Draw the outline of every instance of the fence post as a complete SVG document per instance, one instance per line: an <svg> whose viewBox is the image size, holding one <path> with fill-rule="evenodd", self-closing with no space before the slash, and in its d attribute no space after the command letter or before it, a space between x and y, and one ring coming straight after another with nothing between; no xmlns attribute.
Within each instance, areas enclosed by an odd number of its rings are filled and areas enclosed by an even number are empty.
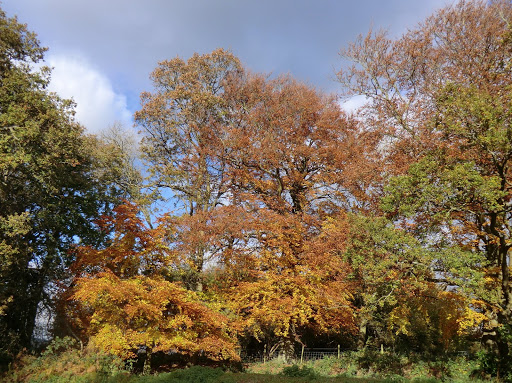
<svg viewBox="0 0 512 383"><path fill-rule="evenodd" d="M338 349L337 358L340 359L340 346L338 343L337 347Z"/></svg>
<svg viewBox="0 0 512 383"><path fill-rule="evenodd" d="M302 344L301 357L300 361L301 365L303 363L304 349L304 344Z"/></svg>

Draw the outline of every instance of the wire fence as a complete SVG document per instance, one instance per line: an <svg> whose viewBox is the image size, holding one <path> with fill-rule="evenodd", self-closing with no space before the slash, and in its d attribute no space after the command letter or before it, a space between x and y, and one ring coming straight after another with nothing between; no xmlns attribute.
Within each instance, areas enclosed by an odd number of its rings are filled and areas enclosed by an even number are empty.
<svg viewBox="0 0 512 383"><path fill-rule="evenodd" d="M293 360L303 362L331 357L332 358L342 358L344 354L354 351L349 349L341 349L339 346L335 348L303 348L300 350L296 350ZM242 352L240 356L243 363L264 363L284 356L278 352L275 352L271 355L261 350L253 350L249 349ZM470 354L467 350L460 350L451 353L445 354L454 357L461 357L468 358ZM369 349L380 350L378 347L368 347ZM381 348L380 352L383 352Z"/></svg>
<svg viewBox="0 0 512 383"><path fill-rule="evenodd" d="M322 359L326 357L340 357L341 351L337 348L305 348L303 352L301 352L297 359L305 361Z"/></svg>
<svg viewBox="0 0 512 383"><path fill-rule="evenodd" d="M304 348L296 352L293 358L298 361L306 361L322 359L328 357L335 357L339 358L342 352L339 347L335 348ZM247 350L242 352L240 356L244 363L263 363L280 357L280 353L275 353L271 355L268 355L260 350Z"/></svg>

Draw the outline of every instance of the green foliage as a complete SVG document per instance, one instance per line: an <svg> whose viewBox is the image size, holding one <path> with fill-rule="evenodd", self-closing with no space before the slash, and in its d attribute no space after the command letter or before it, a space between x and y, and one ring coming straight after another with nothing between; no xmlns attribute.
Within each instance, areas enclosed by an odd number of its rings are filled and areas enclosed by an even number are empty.
<svg viewBox="0 0 512 383"><path fill-rule="evenodd" d="M512 367L509 360L503 361L498 350L479 350L477 353L478 368L474 371L484 376L498 377L505 382L512 382ZM512 325L506 324L497 329L500 338L502 342L507 344L510 348L512 345Z"/></svg>
<svg viewBox="0 0 512 383"><path fill-rule="evenodd" d="M317 377L316 373L312 368L304 366L293 365L288 367L284 367L281 373L283 375L289 377L302 377L306 378L313 379Z"/></svg>
<svg viewBox="0 0 512 383"><path fill-rule="evenodd" d="M431 266L436 263L440 252L425 244L406 231L395 227L391 221L381 217L368 217L353 215L350 218L350 231L347 249L343 255L352 268L349 278L355 285L353 301L357 308L359 331L358 347L388 345L393 344L397 350L413 349L437 353L454 346L458 338L463 332L463 323L473 327L473 322L461 320L469 315L465 309L467 305L464 297L454 293L449 293L440 289ZM462 260L455 257L449 257L456 260L451 267L461 267Z"/></svg>
<svg viewBox="0 0 512 383"><path fill-rule="evenodd" d="M77 340L69 337L65 337L61 338L57 336L46 348L41 355L44 359L45 357L52 358L58 356L59 354L69 350L77 349Z"/></svg>
<svg viewBox="0 0 512 383"><path fill-rule="evenodd" d="M62 99L47 90L50 73L49 68L35 69L30 66L42 59L45 48L40 47L36 36L14 18L8 18L0 9L0 281L0 338L4 340L0 344L0 363L4 364L23 348L31 348L36 315L41 306L54 308L55 291L49 292L50 284L65 279L72 256L69 250L77 241L87 244L100 244L104 239L104 234L94 228L93 221L119 203L121 198L133 194L134 186L121 185L114 168L127 165L122 153L92 137L85 135L84 130L74 119L74 103Z"/></svg>
<svg viewBox="0 0 512 383"><path fill-rule="evenodd" d="M19 24L15 18L9 19L0 9L0 167L0 281L0 338L5 339L0 345L0 359L8 359L24 346L29 347L39 302L45 298L44 287L60 273L65 265L66 251L75 236L96 237L97 233L91 230L88 221L97 209L89 176L90 162L84 150L85 139L81 128L72 118L72 104L47 91L48 70L32 71L29 64L40 60L45 49L40 47L35 35L27 31L26 26Z"/></svg>
<svg viewBox="0 0 512 383"><path fill-rule="evenodd" d="M360 369L383 376L403 375L403 371L404 367L407 362L407 359L395 354L387 352L383 353L366 349L358 355L357 362Z"/></svg>
<svg viewBox="0 0 512 383"><path fill-rule="evenodd" d="M19 23L16 18L7 18L5 12L0 9L0 75L13 67L15 61L28 61L37 62L42 59L45 48L40 47L35 34L27 30L26 25Z"/></svg>
<svg viewBox="0 0 512 383"><path fill-rule="evenodd" d="M484 350L480 350L477 354L479 365L479 369L481 373L490 375L491 376L496 376L499 369L499 358L496 353L490 352Z"/></svg>
<svg viewBox="0 0 512 383"><path fill-rule="evenodd" d="M77 341L67 337L65 338L56 338L38 358L28 355L21 356L17 361L12 370L5 376L3 381L7 383L24 382L28 383L51 382L55 383L80 382L95 382L104 381L115 376L115 381L120 381L124 379L129 375L124 361L114 356L102 353L97 350L90 347L82 351L78 347Z"/></svg>
<svg viewBox="0 0 512 383"><path fill-rule="evenodd" d="M126 359L145 346L148 354L159 351L222 359L237 359L236 334L270 342L278 338L288 360L293 358L294 346L303 334L334 336L359 330L359 352L300 366L266 365L282 374L277 379L320 380L329 375L454 380L470 371L474 364L461 360L414 361L402 355L367 350L368 345L403 351L414 348L431 355L455 348L459 336L477 332L482 321L498 318L497 352L479 354L480 371L508 379L512 290L508 266L512 235L512 196L510 164L512 157L512 96L509 22L512 18L512 6L506 0L489 2L465 1L444 10L396 42L372 34L348 50L362 70L354 68L345 79L371 100L358 120L345 119L335 100L286 76L272 80L262 75L245 74L237 57L222 49L184 61L179 58L162 62L152 75L155 93L144 93L136 120L146 134L141 143L154 191L169 188L183 217L162 219L162 226L135 236L138 220L126 220L127 230L106 234L92 224L103 213L111 213L122 197L149 204L129 141L117 127L102 139L87 136L74 118L73 103L48 92L50 69L32 70L31 65L41 60L45 51L27 27L0 12L0 363L6 365L21 348L30 347L39 307L54 307L54 293L49 286L71 286L63 300L68 321L62 327ZM93 350L78 350L75 340L57 338L38 359L27 355L7 378L11 381L129 381L121 359ZM213 369L194 367L138 380L216 382L236 381L240 376ZM218 290L206 281L204 270L209 265L222 275ZM83 269L76 267L73 281L69 269L82 250ZM485 39L485 60L476 59L484 49L470 50ZM360 169L378 160L383 164L361 174ZM360 208L367 217L346 214ZM165 279L180 275L183 285ZM68 251L78 242L82 245L76 253ZM363 147L379 148L369 155ZM392 221L377 216L384 211Z"/></svg>
<svg viewBox="0 0 512 383"><path fill-rule="evenodd" d="M454 212L466 212L470 206L487 211L498 211L500 207L500 200L505 196L505 192L501 189L501 181L497 176L482 174L482 170L472 161L464 162L446 163L445 152L435 152L411 165L406 175L392 177L385 191L386 193L382 201L383 210L396 213L408 218L417 217L419 213L428 217L428 221L424 222L431 228L444 223L452 218Z"/></svg>
<svg viewBox="0 0 512 383"><path fill-rule="evenodd" d="M363 378L388 381L419 382L435 382L440 380L454 382L464 382L475 381L474 372L478 366L478 361L462 357L440 357L431 360L422 358L421 355L412 355L408 356L386 352L382 353L370 350L363 350L354 352L343 352L339 358L333 357L304 362L301 368L295 365L291 366L277 360L249 366L248 371L253 374L268 374L284 376L292 376L282 373L286 370L298 377L301 373L310 374L317 379L314 381L321 381L320 377L340 377L348 381L352 378L363 379Z"/></svg>
<svg viewBox="0 0 512 383"><path fill-rule="evenodd" d="M284 382L358 382L430 382L447 381L459 383L480 381L475 377L471 377L478 362L461 357L432 360L423 360L413 356L408 357L369 351L343 353L340 359L332 358L306 362L301 365L287 365L281 360L275 360L263 364L251 366L249 373L234 373L226 372L219 368L196 366L153 375L134 375L129 373L120 359L102 354L96 350L88 349L82 352L75 348L76 342L69 339L59 339L50 346L40 358L24 357L24 365L20 365L2 380L7 383L22 382L32 383L47 382L62 383L66 382L75 383L103 382L108 383L162 383L166 382L187 383ZM273 369L264 369L258 368L272 365Z"/></svg>

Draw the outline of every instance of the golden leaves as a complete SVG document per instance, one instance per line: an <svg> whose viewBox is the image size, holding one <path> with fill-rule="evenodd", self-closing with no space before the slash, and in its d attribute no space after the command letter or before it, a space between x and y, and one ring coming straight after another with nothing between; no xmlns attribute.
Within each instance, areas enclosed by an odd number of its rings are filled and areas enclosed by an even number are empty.
<svg viewBox="0 0 512 383"><path fill-rule="evenodd" d="M228 318L205 303L198 294L187 290L179 284L164 279L162 275L170 260L165 256L171 254L165 244L163 235L166 231L159 227L152 229L147 229L136 215L137 209L132 205L126 205L116 209L114 217L105 217L100 226L113 229L112 244L104 249L78 248L79 259L75 267L77 274L71 300L79 304L87 320L82 321L85 330L97 346L106 351L125 358L132 357L137 349L144 346L154 351L167 351L172 350L191 355L195 353L202 352L212 358L237 358L235 340L227 327Z"/></svg>

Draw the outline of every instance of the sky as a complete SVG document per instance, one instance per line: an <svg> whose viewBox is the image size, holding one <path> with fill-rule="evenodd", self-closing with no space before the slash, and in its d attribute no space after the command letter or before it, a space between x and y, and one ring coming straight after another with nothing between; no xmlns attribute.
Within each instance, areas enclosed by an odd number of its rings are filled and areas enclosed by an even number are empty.
<svg viewBox="0 0 512 383"><path fill-rule="evenodd" d="M336 93L341 90L335 79L335 73L345 64L338 53L361 34L365 34L371 29L387 29L391 35L397 37L416 25L438 9L453 2L448 0L169 0L0 0L0 6L10 18L15 15L38 35L42 45L48 47L45 63L53 68L50 89L67 98L73 98L76 103L76 118L92 133L98 133L117 122L134 131L132 116L140 107L139 96L142 91L152 91L149 75L160 61L179 56L186 59L194 53L208 53L217 48L229 49L252 71L274 75L289 74L325 92ZM357 99L346 103L347 109L356 106Z"/></svg>

